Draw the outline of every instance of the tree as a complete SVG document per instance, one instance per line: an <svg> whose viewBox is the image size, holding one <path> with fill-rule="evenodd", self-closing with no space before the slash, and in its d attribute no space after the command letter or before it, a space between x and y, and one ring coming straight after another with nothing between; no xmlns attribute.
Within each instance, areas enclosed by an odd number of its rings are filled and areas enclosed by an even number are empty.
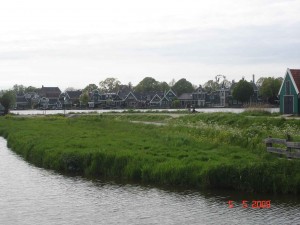
<svg viewBox="0 0 300 225"><path fill-rule="evenodd" d="M100 91L106 93L117 92L118 90L119 85L121 85L121 83L118 79L114 78L107 78L103 81L100 81L99 83L99 87Z"/></svg>
<svg viewBox="0 0 300 225"><path fill-rule="evenodd" d="M282 78L281 78L267 77L269 78L264 78L264 79L260 88L260 94L264 100L268 101L268 102L272 104L276 103L274 101L277 97L278 93L282 83Z"/></svg>
<svg viewBox="0 0 300 225"><path fill-rule="evenodd" d="M179 96L184 93L190 93L194 91L194 89L192 83L188 81L184 78L183 78L179 80L173 85L172 89L176 92L177 96Z"/></svg>
<svg viewBox="0 0 300 225"><path fill-rule="evenodd" d="M210 80L206 82L203 86L205 90L205 91L209 92L213 92L219 89L220 88L219 83L213 80Z"/></svg>
<svg viewBox="0 0 300 225"><path fill-rule="evenodd" d="M243 103L247 101L249 101L250 97L254 94L253 86L248 82L245 80L243 79L239 81L234 88L232 94L233 98L237 100L242 102Z"/></svg>
<svg viewBox="0 0 300 225"><path fill-rule="evenodd" d="M26 87L24 85L20 85L16 84L13 86L13 92L14 90L15 94L24 94L25 90Z"/></svg>
<svg viewBox="0 0 300 225"><path fill-rule="evenodd" d="M86 106L88 103L89 99L89 95L87 91L85 92L84 92L81 94L79 100L80 98L80 104Z"/></svg>
<svg viewBox="0 0 300 225"><path fill-rule="evenodd" d="M93 91L94 90L98 89L98 86L95 84L90 84L86 86L82 91L83 92L87 92L88 93Z"/></svg>
<svg viewBox="0 0 300 225"><path fill-rule="evenodd" d="M25 88L25 93L32 92L36 92L37 90L37 88L32 86L29 86Z"/></svg>
<svg viewBox="0 0 300 225"><path fill-rule="evenodd" d="M77 90L73 87L69 87L65 89L65 93L67 91L75 91Z"/></svg>
<svg viewBox="0 0 300 225"><path fill-rule="evenodd" d="M170 88L170 86L165 82L160 82L159 84L160 88L160 92L161 91L169 90Z"/></svg>
<svg viewBox="0 0 300 225"><path fill-rule="evenodd" d="M172 102L172 107L175 108L179 108L180 106L180 100L176 99L173 101Z"/></svg>
<svg viewBox="0 0 300 225"><path fill-rule="evenodd" d="M10 108L12 108L15 104L16 99L16 95L14 90L9 90L7 91L1 91L0 98L0 102L4 108L4 114L8 114Z"/></svg>
<svg viewBox="0 0 300 225"><path fill-rule="evenodd" d="M144 92L149 92L160 91L160 87L159 82L154 79L155 78L150 77L146 77L141 81L140 81L138 85L134 88L135 91L143 93Z"/></svg>

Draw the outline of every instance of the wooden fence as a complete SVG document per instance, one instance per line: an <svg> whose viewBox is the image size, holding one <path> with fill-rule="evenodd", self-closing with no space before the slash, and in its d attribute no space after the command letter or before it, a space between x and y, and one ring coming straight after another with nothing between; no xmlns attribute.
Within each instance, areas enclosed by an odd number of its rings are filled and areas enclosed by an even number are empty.
<svg viewBox="0 0 300 225"><path fill-rule="evenodd" d="M267 138L263 141L266 143L267 151L270 152L283 155L286 155L286 157L291 158L300 158L300 142L292 142L285 139L271 138ZM277 147L273 147L273 144L284 146L285 146L285 149Z"/></svg>

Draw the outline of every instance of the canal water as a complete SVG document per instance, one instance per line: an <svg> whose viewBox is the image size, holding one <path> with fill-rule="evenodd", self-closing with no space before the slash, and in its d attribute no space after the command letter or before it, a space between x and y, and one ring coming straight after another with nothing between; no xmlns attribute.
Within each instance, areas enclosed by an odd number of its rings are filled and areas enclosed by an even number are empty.
<svg viewBox="0 0 300 225"><path fill-rule="evenodd" d="M212 191L208 192L201 192L189 190L173 190L148 186L88 180L81 177L69 177L50 171L35 167L29 164L6 147L6 140L0 137L0 224L56 224L140 224L239 224L300 224L300 200L295 196L251 195L244 193ZM270 200L271 208L252 208L251 204L253 200ZM243 208L242 204L243 199L249 202L249 208ZM233 208L229 207L228 201L233 201Z"/></svg>
<svg viewBox="0 0 300 225"><path fill-rule="evenodd" d="M13 110L10 112L14 114L25 115L40 115L47 114L45 115L52 114L59 114L78 113L99 113L99 114L103 113L116 112L123 112L128 110L120 109L111 110L109 109L105 109L103 110ZM243 108L200 108L196 109L197 112L208 113L219 112L223 112L240 113L245 111L247 109ZM158 111L163 113L167 111L170 112L184 111L188 112L188 110L186 109L155 109L149 110L151 109L137 109L137 111L144 112L152 112L150 111L156 112ZM263 110L273 113L279 112L279 108L266 108Z"/></svg>

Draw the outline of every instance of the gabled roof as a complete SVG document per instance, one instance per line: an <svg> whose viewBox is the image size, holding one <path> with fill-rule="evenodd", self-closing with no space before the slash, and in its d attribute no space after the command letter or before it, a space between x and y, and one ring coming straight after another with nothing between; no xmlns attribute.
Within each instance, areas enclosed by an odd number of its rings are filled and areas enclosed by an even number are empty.
<svg viewBox="0 0 300 225"><path fill-rule="evenodd" d="M206 92L202 86L200 84L198 88L196 88L196 90L192 93L199 93Z"/></svg>
<svg viewBox="0 0 300 225"><path fill-rule="evenodd" d="M118 91L118 94L120 98L124 100L126 98L130 91L129 92L125 91Z"/></svg>
<svg viewBox="0 0 300 225"><path fill-rule="evenodd" d="M54 93L58 92L61 92L59 88L57 87L46 87L42 86L42 88L38 90L41 92L56 92Z"/></svg>
<svg viewBox="0 0 300 225"><path fill-rule="evenodd" d="M82 93L82 91L78 90L76 91L66 91L66 92L71 99L78 99Z"/></svg>
<svg viewBox="0 0 300 225"><path fill-rule="evenodd" d="M155 94L153 97L150 102L160 102L161 101L161 97L158 94ZM157 100L154 99L157 99ZM158 101L157 101L158 100Z"/></svg>
<svg viewBox="0 0 300 225"><path fill-rule="evenodd" d="M299 94L300 86L300 69L290 69L290 72L293 78L295 83L298 90L298 94Z"/></svg>
<svg viewBox="0 0 300 225"><path fill-rule="evenodd" d="M170 100L171 99L167 98L167 96L163 96L165 97L161 98L160 102L162 102L164 99L169 102Z"/></svg>
<svg viewBox="0 0 300 225"><path fill-rule="evenodd" d="M49 98L58 98L61 93L61 90L57 87L46 87L42 86L42 88L38 90L38 94L41 96Z"/></svg>
<svg viewBox="0 0 300 225"><path fill-rule="evenodd" d="M138 101L138 100L135 95L136 94L132 94L134 93L130 91L127 96L126 96L124 100L128 100L127 99L130 95L133 96L136 101Z"/></svg>
<svg viewBox="0 0 300 225"><path fill-rule="evenodd" d="M165 94L166 97L170 92L176 97L177 97L176 93L170 88Z"/></svg>
<svg viewBox="0 0 300 225"><path fill-rule="evenodd" d="M17 95L16 98L16 103L27 103L28 102L25 97L25 95Z"/></svg>
<svg viewBox="0 0 300 225"><path fill-rule="evenodd" d="M300 86L300 69L289 69L288 67L286 74L284 78L285 81L286 77L286 76L290 76L291 82L292 80L293 85L295 88L297 94L299 94ZM282 88L285 82L283 81L281 85L280 89L278 93L278 95L280 95Z"/></svg>

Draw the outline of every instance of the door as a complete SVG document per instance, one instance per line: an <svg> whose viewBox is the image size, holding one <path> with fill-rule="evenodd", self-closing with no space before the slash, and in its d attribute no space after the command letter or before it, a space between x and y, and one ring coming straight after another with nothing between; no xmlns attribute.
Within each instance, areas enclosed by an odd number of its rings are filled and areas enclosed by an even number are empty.
<svg viewBox="0 0 300 225"><path fill-rule="evenodd" d="M293 96L284 96L284 114L293 114Z"/></svg>

